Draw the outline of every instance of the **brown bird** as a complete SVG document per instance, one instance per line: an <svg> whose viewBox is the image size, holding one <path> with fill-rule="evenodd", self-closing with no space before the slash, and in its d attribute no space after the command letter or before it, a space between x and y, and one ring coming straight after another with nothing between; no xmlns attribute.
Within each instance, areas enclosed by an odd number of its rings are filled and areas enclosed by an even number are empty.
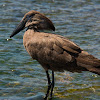
<svg viewBox="0 0 100 100"><path fill-rule="evenodd" d="M41 32L39 31L46 30L51 30L55 31L55 28L52 22L43 14L42 14L39 12L32 10L25 14L23 18L19 24L13 32L10 37L10 38L14 36L14 35L18 33L22 30L26 28L28 28L27 29L23 37L23 43L25 48L29 54L32 58L37 60L42 66L45 69L48 81L48 87L46 95L44 99L47 100L47 99L49 96L49 92L51 89L50 95L50 99L52 99L52 94L54 86L54 71L59 71L61 72L65 70L72 72L79 72L79 73L83 71L89 71L100 75L100 60L91 55L87 52L83 50L77 45L68 39L62 36L54 34ZM48 70L52 70L52 83L49 76L49 75Z"/></svg>

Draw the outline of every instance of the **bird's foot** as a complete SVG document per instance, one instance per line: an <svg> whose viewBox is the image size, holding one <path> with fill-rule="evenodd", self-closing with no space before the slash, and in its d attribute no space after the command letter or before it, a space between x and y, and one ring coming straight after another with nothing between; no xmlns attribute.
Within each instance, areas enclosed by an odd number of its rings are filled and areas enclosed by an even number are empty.
<svg viewBox="0 0 100 100"><path fill-rule="evenodd" d="M44 99L45 100L47 100L46 96Z"/></svg>

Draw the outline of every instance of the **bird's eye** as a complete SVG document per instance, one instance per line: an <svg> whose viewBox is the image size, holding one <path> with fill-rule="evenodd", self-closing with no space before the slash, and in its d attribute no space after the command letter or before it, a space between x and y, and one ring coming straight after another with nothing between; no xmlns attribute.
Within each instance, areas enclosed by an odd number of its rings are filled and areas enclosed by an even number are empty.
<svg viewBox="0 0 100 100"><path fill-rule="evenodd" d="M30 19L30 18L34 17L35 14L30 14L32 15L28 15L27 14L26 19Z"/></svg>

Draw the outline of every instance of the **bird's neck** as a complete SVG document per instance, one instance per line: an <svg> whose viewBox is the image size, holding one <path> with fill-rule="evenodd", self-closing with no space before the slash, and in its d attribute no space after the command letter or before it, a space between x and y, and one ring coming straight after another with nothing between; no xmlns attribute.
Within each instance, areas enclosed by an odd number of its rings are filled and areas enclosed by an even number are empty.
<svg viewBox="0 0 100 100"><path fill-rule="evenodd" d="M34 34L37 32L32 29L28 29L28 31L27 29L23 37L23 42L25 45L27 41L29 41L33 36L34 38Z"/></svg>

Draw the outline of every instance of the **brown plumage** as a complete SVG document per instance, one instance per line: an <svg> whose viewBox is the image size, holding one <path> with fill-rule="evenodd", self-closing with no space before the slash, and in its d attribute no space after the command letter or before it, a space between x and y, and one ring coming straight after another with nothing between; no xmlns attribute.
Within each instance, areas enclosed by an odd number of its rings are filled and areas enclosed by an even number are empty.
<svg viewBox="0 0 100 100"><path fill-rule="evenodd" d="M50 95L52 99L52 93L54 85L54 71L62 71L66 70L72 72L76 72L89 71L100 75L100 60L87 53L87 52L83 50L77 45L68 39L62 36L54 34L49 33L39 32L41 30L55 30L55 28L52 22L44 15L39 12L33 10L29 12L25 14L25 15L20 23L17 27L13 32L11 36L9 37L12 37L19 32L25 28L27 28L27 29L24 35L23 39L23 43L25 48L29 54L32 58L37 60L42 66L45 70L47 75L48 81L49 86L48 87L47 93L45 99L46 100L49 94L49 90L51 89L51 93ZM48 72L49 69L52 70L52 83L51 85L50 78Z"/></svg>

